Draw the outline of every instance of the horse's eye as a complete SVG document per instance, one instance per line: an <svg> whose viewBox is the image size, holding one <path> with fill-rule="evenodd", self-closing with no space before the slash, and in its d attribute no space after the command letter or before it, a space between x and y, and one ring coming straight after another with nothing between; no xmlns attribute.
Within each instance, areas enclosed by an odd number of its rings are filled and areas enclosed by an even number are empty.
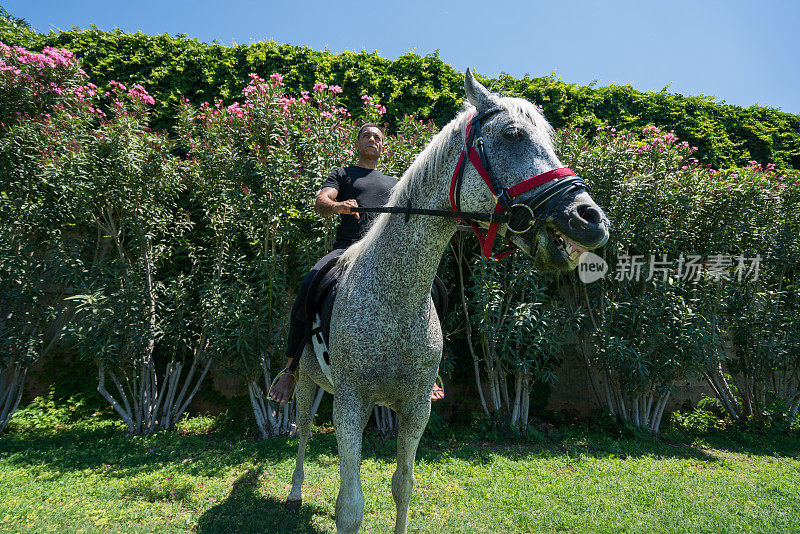
<svg viewBox="0 0 800 534"><path fill-rule="evenodd" d="M510 142L514 142L515 143L520 141L524 136L524 131L519 128L514 127L506 129L503 133L503 137Z"/></svg>

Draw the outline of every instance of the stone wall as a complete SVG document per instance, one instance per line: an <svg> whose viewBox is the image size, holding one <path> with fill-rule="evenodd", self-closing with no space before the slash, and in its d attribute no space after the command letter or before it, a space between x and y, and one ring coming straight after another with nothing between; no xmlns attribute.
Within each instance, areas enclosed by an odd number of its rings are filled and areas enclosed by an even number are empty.
<svg viewBox="0 0 800 534"><path fill-rule="evenodd" d="M589 417L598 412L600 405L594 395L579 345L575 342L567 345L563 357L563 364L558 373L558 380L550 386L548 410L555 411L582 418ZM247 391L242 381L238 378L212 368L206 378L205 383L189 409L196 413L218 413L230 405L229 400L240 405L247 396ZM452 380L445 379L446 399L437 405L435 412L447 420L457 419L465 412L481 410L471 371L461 375L460 379ZM73 363L68 353L57 351L52 356L34 366L28 373L21 407L37 396L46 395L53 381L46 370L54 365L75 367L94 387L97 382L97 373L83 364L79 370L78 365ZM694 404L704 396L713 397L713 393L706 383L694 379L687 379L676 384L667 407L667 412Z"/></svg>
<svg viewBox="0 0 800 534"><path fill-rule="evenodd" d="M548 405L550 410L565 412L581 417L587 417L598 411L601 406L594 394L581 350L577 342L568 345L564 353L562 366L558 374L558 381L551 385ZM688 378L675 384L671 396L667 403L666 412L694 405L704 397L714 397L714 393L706 383L695 378ZM598 382L598 387L602 387L602 382Z"/></svg>

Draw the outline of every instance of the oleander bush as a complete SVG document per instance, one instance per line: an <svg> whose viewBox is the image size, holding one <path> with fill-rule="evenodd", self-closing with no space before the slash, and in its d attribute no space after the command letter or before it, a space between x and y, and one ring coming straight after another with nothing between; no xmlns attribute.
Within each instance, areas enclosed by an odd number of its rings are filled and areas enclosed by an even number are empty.
<svg viewBox="0 0 800 534"><path fill-rule="evenodd" d="M798 196L800 173L750 161L746 168L720 171L699 164L688 144L650 125L637 134L615 132L613 128L604 128L591 143L575 129L561 131L561 148L565 161L588 181L594 198L605 208L613 224L611 240L600 252L611 268L611 275L592 285L581 285L594 343L586 359L597 400L619 418L657 433L665 403L675 382L691 375L706 380L731 418L749 417L772 420L789 427L796 418L800 397L800 363L796 344L799 320L797 296L800 207Z"/></svg>
<svg viewBox="0 0 800 534"><path fill-rule="evenodd" d="M39 54L0 43L0 229L0 342L0 434L20 403L27 370L56 347L72 314L64 299L68 294L66 281L81 267L73 254L72 229L77 222L79 203L70 192L71 185L62 181L53 172L54 161L79 165L85 163L75 148L85 140L83 134L88 117L84 95L93 90L69 51L50 48ZM59 129L63 136L52 136Z"/></svg>
<svg viewBox="0 0 800 534"><path fill-rule="evenodd" d="M2 44L6 64L19 68L2 70L3 95L21 111L4 118L0 140L2 177L2 297L7 312L2 319L1 429L12 416L20 400L26 370L62 340L78 358L97 364L98 390L134 435L175 428L213 365L243 380L247 386L259 429L264 437L293 430L293 408L271 408L263 399L282 356L286 312L296 283L332 243L334 223L315 215L310 203L330 169L352 159L357 122L339 101L342 88L320 82L292 97L286 90L280 74L272 74L268 82L253 73L237 102L226 105L219 100L198 105L182 100L174 137L150 128L151 109L158 103L142 86L111 82L109 91L97 90L68 51L52 49L41 55ZM408 117L387 140L386 172L401 173L434 132L433 125ZM378 101L364 94L360 116L375 120L387 111Z"/></svg>

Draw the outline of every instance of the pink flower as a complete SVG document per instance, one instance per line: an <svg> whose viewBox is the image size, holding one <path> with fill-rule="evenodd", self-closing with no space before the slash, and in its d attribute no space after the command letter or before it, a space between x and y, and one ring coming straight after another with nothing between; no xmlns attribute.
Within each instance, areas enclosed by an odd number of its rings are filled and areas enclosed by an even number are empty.
<svg viewBox="0 0 800 534"><path fill-rule="evenodd" d="M279 83L280 84L281 84L283 79L283 75L277 72L270 75L270 79Z"/></svg>
<svg viewBox="0 0 800 534"><path fill-rule="evenodd" d="M361 98L363 102L364 100L365 105L368 105L372 100L372 99L369 95L365 94L364 96L363 94Z"/></svg>
<svg viewBox="0 0 800 534"><path fill-rule="evenodd" d="M135 84L128 92L128 96L141 102L153 105L155 101L152 96L150 96L144 87L139 84Z"/></svg>
<svg viewBox="0 0 800 534"><path fill-rule="evenodd" d="M379 115L381 115L385 114L387 110L386 109L384 106L381 106L377 111Z"/></svg>
<svg viewBox="0 0 800 534"><path fill-rule="evenodd" d="M227 107L227 111L231 114L241 118L244 118L245 114L245 112L241 107L240 109L239 104L238 102L234 102L234 103L230 105Z"/></svg>
<svg viewBox="0 0 800 534"><path fill-rule="evenodd" d="M343 91L341 87L337 85L332 85L328 87L328 90L336 94L341 94Z"/></svg>
<svg viewBox="0 0 800 534"><path fill-rule="evenodd" d="M314 86L313 87L313 91L317 92L321 92L327 89L328 87L327 85L321 82L316 82Z"/></svg>
<svg viewBox="0 0 800 534"><path fill-rule="evenodd" d="M333 114L327 111L324 111L320 113L320 116L323 118L329 118L333 116Z"/></svg>

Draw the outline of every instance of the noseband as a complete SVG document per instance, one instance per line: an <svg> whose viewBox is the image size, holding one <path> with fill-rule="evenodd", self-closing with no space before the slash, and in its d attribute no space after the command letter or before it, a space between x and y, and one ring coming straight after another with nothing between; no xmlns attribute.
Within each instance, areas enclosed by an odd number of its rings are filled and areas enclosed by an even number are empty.
<svg viewBox="0 0 800 534"><path fill-rule="evenodd" d="M514 245L497 253L493 252L494 241L500 224L505 223L510 233L521 234L540 230L547 217L563 197L572 190L587 189L585 182L567 167L557 168L528 178L510 187L505 187L492 172L485 150L482 134L482 121L503 109L499 107L494 107L472 117L467 125L464 144L451 180L450 189L451 211L415 208L410 203L405 207L396 206L384 207L362 207L350 208L353 213L386 213L405 214L406 223L412 214L457 218L470 224L481 246L482 253L486 258L499 259L506 258L517 249ZM464 212L460 210L460 193L467 159L471 162L489 188L497 203L492 213L476 212ZM513 203L513 199L525 192L548 183L552 182L525 203ZM512 222L520 212L527 227L513 228ZM484 221L490 224L485 234L476 221ZM535 256L535 247L531 255Z"/></svg>
<svg viewBox="0 0 800 534"><path fill-rule="evenodd" d="M466 158L470 161L486 184L497 202L489 222L489 227L485 234L474 218L461 218L471 226L481 246L482 253L486 258L502 259L513 253L516 247L512 246L497 253L493 252L494 241L501 222L506 222L509 231L518 234L540 229L545 219L552 211L560 200L570 191L587 188L583 180L567 167L558 168L528 178L510 187L505 187L492 172L485 150L482 134L482 124L485 119L501 110L501 107L494 107L472 117L466 128L464 144L451 180L450 189L450 200L452 211L460 214L460 193L463 180ZM513 203L513 199L525 192L560 178L564 179L550 184L525 203ZM522 211L527 227L515 228L511 225L515 212Z"/></svg>

